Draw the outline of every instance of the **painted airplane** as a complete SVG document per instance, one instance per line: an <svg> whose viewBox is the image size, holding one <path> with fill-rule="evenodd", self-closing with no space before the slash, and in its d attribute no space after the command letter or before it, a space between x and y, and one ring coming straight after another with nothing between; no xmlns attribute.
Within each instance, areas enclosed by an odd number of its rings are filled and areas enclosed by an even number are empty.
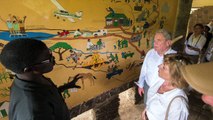
<svg viewBox="0 0 213 120"><path fill-rule="evenodd" d="M75 22L74 18L80 19L80 21L83 13L84 12L80 11L75 13L71 13L65 10L57 1L58 0L51 0L54 5L59 9L55 11L54 12L54 16L58 18L58 20L61 16L62 17L66 18L72 22ZM63 19L64 21L66 20L64 19Z"/></svg>
<svg viewBox="0 0 213 120"><path fill-rule="evenodd" d="M71 22L75 22L74 18L79 18L77 19L81 20L82 12L83 11L76 12L75 14L67 12L68 11L60 10L56 10L58 11L54 11L54 16L58 18L59 20L60 17L64 17L71 21ZM65 20L64 18L63 20Z"/></svg>

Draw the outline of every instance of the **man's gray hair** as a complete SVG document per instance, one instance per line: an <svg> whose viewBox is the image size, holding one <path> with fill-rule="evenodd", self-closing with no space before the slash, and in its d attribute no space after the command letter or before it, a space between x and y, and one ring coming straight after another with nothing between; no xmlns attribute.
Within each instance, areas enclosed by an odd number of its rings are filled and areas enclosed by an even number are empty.
<svg viewBox="0 0 213 120"><path fill-rule="evenodd" d="M160 33L164 36L166 40L171 40L172 38L171 39L171 34L167 31L164 29L161 29L157 30L155 34Z"/></svg>

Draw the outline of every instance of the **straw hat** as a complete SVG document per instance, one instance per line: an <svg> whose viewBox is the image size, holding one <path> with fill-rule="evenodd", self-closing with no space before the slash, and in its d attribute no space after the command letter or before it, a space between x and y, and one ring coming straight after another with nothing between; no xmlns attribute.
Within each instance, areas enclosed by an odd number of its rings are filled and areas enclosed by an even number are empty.
<svg viewBox="0 0 213 120"><path fill-rule="evenodd" d="M213 62L207 62L209 63L196 64L192 65L188 65L181 68L182 73L184 77L190 86L196 90L197 91L203 94L213 96Z"/></svg>

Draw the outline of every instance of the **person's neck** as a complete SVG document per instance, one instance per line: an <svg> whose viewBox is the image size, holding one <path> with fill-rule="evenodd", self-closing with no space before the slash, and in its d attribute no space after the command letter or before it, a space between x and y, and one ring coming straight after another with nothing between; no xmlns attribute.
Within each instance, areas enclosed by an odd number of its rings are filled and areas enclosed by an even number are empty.
<svg viewBox="0 0 213 120"><path fill-rule="evenodd" d="M202 34L194 34L194 37L197 37L201 35Z"/></svg>
<svg viewBox="0 0 213 120"><path fill-rule="evenodd" d="M162 94L166 92L170 91L176 88L177 87L172 86L171 82L169 81L165 81L160 87L158 90L158 93Z"/></svg>
<svg viewBox="0 0 213 120"><path fill-rule="evenodd" d="M157 51L157 52L159 56L163 56L170 48L168 48L163 51Z"/></svg>
<svg viewBox="0 0 213 120"><path fill-rule="evenodd" d="M17 78L23 80L27 81L31 81L41 84L47 85L51 85L51 83L42 75L44 74L37 74L29 73L26 73L22 74L16 74Z"/></svg>
<svg viewBox="0 0 213 120"><path fill-rule="evenodd" d="M28 73L16 74L17 77L22 80L28 81L32 81L39 82L39 79L40 81L43 77L43 75L41 74L34 74L31 72Z"/></svg>

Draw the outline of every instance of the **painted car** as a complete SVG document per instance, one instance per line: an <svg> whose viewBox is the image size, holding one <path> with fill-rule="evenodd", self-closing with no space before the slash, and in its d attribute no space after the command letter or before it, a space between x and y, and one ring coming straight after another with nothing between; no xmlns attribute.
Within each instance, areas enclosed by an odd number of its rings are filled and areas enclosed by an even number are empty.
<svg viewBox="0 0 213 120"><path fill-rule="evenodd" d="M99 30L93 33L93 36L103 36L107 35L107 30L106 29L103 29Z"/></svg>
<svg viewBox="0 0 213 120"><path fill-rule="evenodd" d="M134 53L135 52L127 52L129 53L123 52L122 54L122 58L128 59L126 58L131 57L133 57Z"/></svg>

